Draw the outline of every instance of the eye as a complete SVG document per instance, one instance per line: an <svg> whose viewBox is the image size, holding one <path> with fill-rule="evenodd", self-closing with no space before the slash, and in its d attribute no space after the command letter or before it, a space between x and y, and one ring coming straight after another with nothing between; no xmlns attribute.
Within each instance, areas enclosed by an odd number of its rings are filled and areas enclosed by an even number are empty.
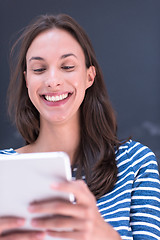
<svg viewBox="0 0 160 240"><path fill-rule="evenodd" d="M37 73L41 73L45 71L47 69L45 68L36 68L38 69L33 69L33 71Z"/></svg>
<svg viewBox="0 0 160 240"><path fill-rule="evenodd" d="M74 69L75 66L73 65L69 65L71 66L62 66L62 69L66 70L70 70Z"/></svg>

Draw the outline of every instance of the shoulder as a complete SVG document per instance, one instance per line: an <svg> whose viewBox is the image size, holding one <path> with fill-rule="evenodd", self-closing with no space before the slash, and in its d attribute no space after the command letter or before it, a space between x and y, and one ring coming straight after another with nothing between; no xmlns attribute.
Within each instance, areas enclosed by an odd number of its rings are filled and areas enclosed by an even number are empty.
<svg viewBox="0 0 160 240"><path fill-rule="evenodd" d="M13 148L9 148L9 149L0 150L0 155L7 155L16 154L16 152Z"/></svg>
<svg viewBox="0 0 160 240"><path fill-rule="evenodd" d="M126 168L128 166L132 167L132 169L135 173L141 168L144 166L149 166L149 165L158 170L158 166L156 158L154 153L146 146L138 142L131 140L129 140L121 145L116 152L116 154L117 166L120 167L122 166Z"/></svg>
<svg viewBox="0 0 160 240"><path fill-rule="evenodd" d="M126 154L131 157L133 158L138 154L140 156L145 156L143 155L148 154L154 156L156 155L148 148L148 147L144 145L139 142L133 141L134 140L130 140L126 142L121 145L116 152L116 155L120 157L121 154L125 155Z"/></svg>

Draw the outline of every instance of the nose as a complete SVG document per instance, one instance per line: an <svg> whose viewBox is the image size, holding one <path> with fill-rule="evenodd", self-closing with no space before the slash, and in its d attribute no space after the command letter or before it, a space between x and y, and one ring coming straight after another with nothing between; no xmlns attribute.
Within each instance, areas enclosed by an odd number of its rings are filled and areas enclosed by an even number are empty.
<svg viewBox="0 0 160 240"><path fill-rule="evenodd" d="M46 86L49 87L53 87L51 88L58 86L60 86L62 84L62 80L60 75L57 70L53 69L50 69L48 72L46 82Z"/></svg>

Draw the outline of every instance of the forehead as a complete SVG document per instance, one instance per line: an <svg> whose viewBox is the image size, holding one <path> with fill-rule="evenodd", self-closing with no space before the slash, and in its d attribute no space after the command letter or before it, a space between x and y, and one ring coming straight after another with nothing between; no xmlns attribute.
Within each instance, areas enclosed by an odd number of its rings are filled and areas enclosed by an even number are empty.
<svg viewBox="0 0 160 240"><path fill-rule="evenodd" d="M40 55L47 54L55 54L60 55L68 53L73 53L76 55L84 55L83 51L80 45L77 41L71 34L64 30L55 28L53 29L47 30L39 34L32 42L27 52L27 53L26 57L36 54Z"/></svg>

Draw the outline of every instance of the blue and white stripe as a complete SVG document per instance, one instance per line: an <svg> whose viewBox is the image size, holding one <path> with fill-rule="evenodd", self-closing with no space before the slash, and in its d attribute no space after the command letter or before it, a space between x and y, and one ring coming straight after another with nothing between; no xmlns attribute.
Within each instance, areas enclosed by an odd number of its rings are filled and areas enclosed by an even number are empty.
<svg viewBox="0 0 160 240"><path fill-rule="evenodd" d="M1 155L5 154L11 155L15 154L19 154L14 150L12 149L14 148L12 148L8 149L0 150L0 155L3 154Z"/></svg>
<svg viewBox="0 0 160 240"><path fill-rule="evenodd" d="M114 229L118 231L122 239L127 240L160 240L160 183L157 162L154 154L148 147L144 146L138 142L130 140L119 147L118 151L116 151L116 158L118 169L118 178L113 190L100 198L97 202L97 206L99 209L99 211L106 222L113 226ZM5 150L1 151L0 150L0 154L15 154L16 152L12 149ZM76 169L74 169L75 174Z"/></svg>
<svg viewBox="0 0 160 240"><path fill-rule="evenodd" d="M121 145L116 153L116 157L118 169L118 179L116 184L113 190L103 196L98 200L97 205L101 214L104 218L106 222L110 223L120 234L122 239L128 239L140 240L144 239L149 240L156 240L160 239L160 185L158 169L157 162L154 155L149 148L137 142L131 140Z"/></svg>

